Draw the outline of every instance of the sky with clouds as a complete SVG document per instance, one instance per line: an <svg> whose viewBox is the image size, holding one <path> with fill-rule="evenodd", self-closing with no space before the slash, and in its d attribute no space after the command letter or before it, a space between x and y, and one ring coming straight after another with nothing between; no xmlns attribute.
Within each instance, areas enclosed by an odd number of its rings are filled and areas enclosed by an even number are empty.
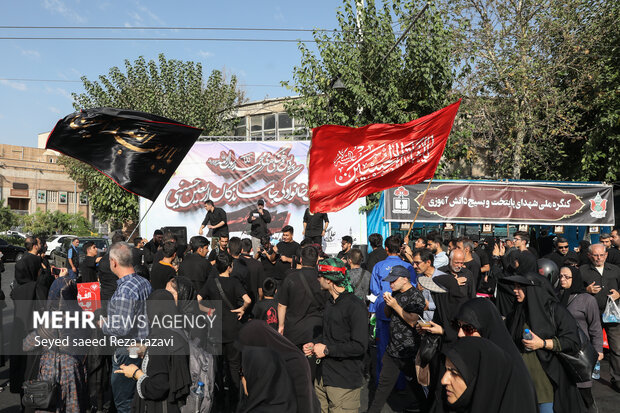
<svg viewBox="0 0 620 413"><path fill-rule="evenodd" d="M133 61L140 56L155 60L160 52L168 58L201 62L205 73L218 69L237 76L250 100L285 96L290 93L278 84L284 80L291 80L292 67L299 64L300 54L295 42L165 41L22 40L14 37L168 37L293 39L312 39L311 32L297 32L129 30L92 30L16 29L5 26L35 26L206 27L324 29L337 29L336 9L342 5L341 0L288 1L282 0L178 0L174 2L159 0L90 1L86 0L3 0L0 21L0 112L0 143L28 146L37 146L37 133L50 131L58 120L73 111L71 93L84 91L79 80L82 75L90 79L105 75L113 65L122 68L125 59Z"/></svg>

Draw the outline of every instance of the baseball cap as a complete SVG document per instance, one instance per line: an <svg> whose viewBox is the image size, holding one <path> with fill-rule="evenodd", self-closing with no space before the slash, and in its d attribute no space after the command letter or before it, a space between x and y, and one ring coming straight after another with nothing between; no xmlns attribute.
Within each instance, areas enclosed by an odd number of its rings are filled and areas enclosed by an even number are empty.
<svg viewBox="0 0 620 413"><path fill-rule="evenodd" d="M382 280L388 282L392 282L396 280L401 277L410 278L410 273L404 266L398 265L391 268L390 273Z"/></svg>

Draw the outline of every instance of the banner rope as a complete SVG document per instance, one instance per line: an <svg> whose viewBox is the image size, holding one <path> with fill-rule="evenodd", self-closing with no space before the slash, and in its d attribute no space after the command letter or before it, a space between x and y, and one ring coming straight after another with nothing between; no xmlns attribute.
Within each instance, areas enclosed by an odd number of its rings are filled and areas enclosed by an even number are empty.
<svg viewBox="0 0 620 413"><path fill-rule="evenodd" d="M413 220L405 238L405 239L409 240L409 236L413 228L424 201L427 193L432 182L434 177L431 177L427 186L424 192L421 202L420 202L417 210Z"/></svg>

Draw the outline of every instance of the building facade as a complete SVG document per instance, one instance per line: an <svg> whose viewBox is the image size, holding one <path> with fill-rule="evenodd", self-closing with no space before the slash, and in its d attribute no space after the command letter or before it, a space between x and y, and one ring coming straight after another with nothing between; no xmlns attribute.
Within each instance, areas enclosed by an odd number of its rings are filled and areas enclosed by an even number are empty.
<svg viewBox="0 0 620 413"><path fill-rule="evenodd" d="M59 211L67 213L80 213L92 221L92 216L88 199L66 172L64 166L57 164L59 153L44 148L48 133L39 135L39 148L0 144L0 197L8 207L16 213L22 215L34 213L38 210L45 211Z"/></svg>

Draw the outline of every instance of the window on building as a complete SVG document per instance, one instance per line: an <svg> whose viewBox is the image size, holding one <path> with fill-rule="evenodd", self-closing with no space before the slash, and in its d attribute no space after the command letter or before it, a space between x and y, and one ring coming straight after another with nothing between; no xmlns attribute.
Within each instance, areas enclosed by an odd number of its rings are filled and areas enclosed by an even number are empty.
<svg viewBox="0 0 620 413"><path fill-rule="evenodd" d="M252 133L259 132L263 133L262 132L263 127L262 120L262 115L256 115L250 117L250 129Z"/></svg>
<svg viewBox="0 0 620 413"><path fill-rule="evenodd" d="M238 118L236 124L234 128L234 136L240 136L245 137L247 132L246 119L245 117L241 117L243 118Z"/></svg>
<svg viewBox="0 0 620 413"><path fill-rule="evenodd" d="M50 203L57 203L58 201L58 191L47 191L47 202Z"/></svg>
<svg viewBox="0 0 620 413"><path fill-rule="evenodd" d="M75 204L76 202L76 193L74 192L68 192L68 203L71 204Z"/></svg>

